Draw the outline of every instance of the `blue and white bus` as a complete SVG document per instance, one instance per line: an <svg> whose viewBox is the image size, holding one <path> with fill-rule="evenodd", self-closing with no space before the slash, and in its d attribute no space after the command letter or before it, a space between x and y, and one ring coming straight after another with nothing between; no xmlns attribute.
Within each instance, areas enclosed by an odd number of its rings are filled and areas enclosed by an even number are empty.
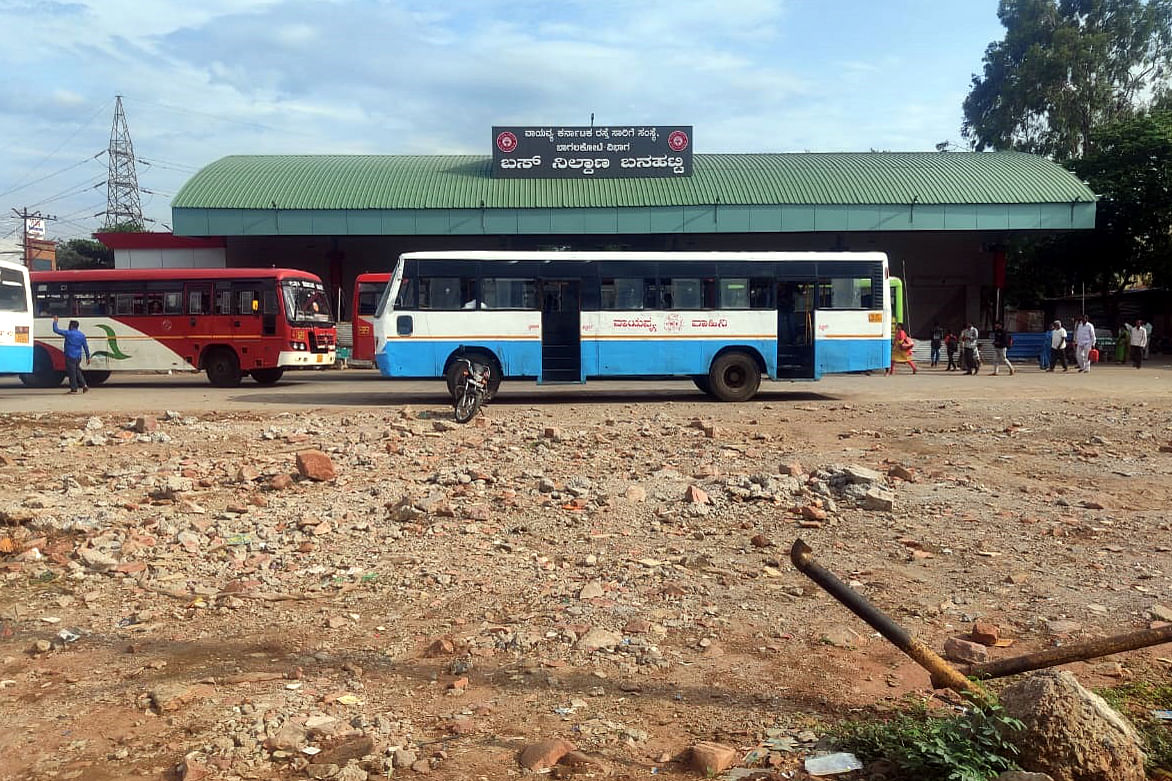
<svg viewBox="0 0 1172 781"><path fill-rule="evenodd" d="M28 270L22 265L6 261L0 261L0 374L31 372L33 363L32 325L33 315Z"/></svg>
<svg viewBox="0 0 1172 781"><path fill-rule="evenodd" d="M890 365L891 311L887 259L883 253L811 252L609 252L447 251L402 254L375 315L376 365L389 378L447 378L457 352L476 353L493 368L492 392L502 379L534 379L540 383L581 383L591 379L691 378L701 390L723 401L746 401L756 394L762 377L778 380L816 380L825 374L883 369Z"/></svg>

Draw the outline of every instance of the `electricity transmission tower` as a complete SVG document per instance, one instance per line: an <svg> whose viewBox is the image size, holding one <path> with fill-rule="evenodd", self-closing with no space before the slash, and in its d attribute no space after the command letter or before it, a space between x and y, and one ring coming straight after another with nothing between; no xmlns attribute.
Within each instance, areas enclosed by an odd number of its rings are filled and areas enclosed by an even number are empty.
<svg viewBox="0 0 1172 781"><path fill-rule="evenodd" d="M143 222L132 142L122 104L122 96L118 95L116 102L108 149L108 172L107 189L108 195L104 226L107 230L120 226L132 224L141 230Z"/></svg>

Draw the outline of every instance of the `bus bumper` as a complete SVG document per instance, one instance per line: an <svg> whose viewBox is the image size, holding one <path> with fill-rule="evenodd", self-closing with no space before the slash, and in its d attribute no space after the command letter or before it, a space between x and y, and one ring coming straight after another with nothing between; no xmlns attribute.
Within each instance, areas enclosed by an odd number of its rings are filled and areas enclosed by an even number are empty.
<svg viewBox="0 0 1172 781"><path fill-rule="evenodd" d="M336 355L334 349L324 353L312 353L304 351L283 351L279 353L277 364L280 367L300 368L319 367L329 367L335 365Z"/></svg>

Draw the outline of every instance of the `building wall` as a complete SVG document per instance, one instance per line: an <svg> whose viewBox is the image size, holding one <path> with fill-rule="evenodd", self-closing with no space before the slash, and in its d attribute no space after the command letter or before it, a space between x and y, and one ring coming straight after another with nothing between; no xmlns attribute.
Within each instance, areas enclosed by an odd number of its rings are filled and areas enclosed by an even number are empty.
<svg viewBox="0 0 1172 781"><path fill-rule="evenodd" d="M168 249L115 249L115 268L121 269L174 268L209 268L226 267L228 263L225 248L170 248Z"/></svg>

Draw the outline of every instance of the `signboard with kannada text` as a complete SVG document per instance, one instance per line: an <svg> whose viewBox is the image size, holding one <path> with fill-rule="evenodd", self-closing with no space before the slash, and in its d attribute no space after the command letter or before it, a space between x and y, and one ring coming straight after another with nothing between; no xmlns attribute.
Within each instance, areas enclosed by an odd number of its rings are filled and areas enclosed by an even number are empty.
<svg viewBox="0 0 1172 781"><path fill-rule="evenodd" d="M493 126L493 176L501 178L671 178L692 176L692 126L633 126L562 127L552 126L522 127Z"/></svg>

